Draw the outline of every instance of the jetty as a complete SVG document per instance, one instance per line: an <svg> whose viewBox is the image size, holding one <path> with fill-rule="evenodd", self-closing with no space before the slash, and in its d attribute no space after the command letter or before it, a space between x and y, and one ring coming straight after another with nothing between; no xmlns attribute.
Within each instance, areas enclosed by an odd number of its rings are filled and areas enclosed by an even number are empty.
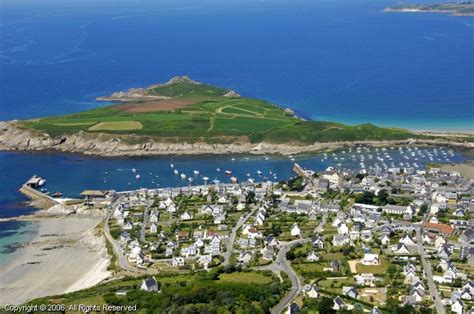
<svg viewBox="0 0 474 314"><path fill-rule="evenodd" d="M48 195L36 189L40 186L40 181L43 180L41 177L35 175L24 183L19 190L23 194L35 202L35 206L41 208L46 209L51 207L60 203L57 199L55 199Z"/></svg>

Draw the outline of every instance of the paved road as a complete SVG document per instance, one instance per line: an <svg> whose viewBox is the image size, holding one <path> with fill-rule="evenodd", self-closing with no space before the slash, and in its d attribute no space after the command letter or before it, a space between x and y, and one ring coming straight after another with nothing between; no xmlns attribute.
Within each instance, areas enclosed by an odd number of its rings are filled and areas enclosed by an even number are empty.
<svg viewBox="0 0 474 314"><path fill-rule="evenodd" d="M231 232L227 241L226 247L226 251L227 252L223 253L224 259L223 265L225 266L229 264L230 258L232 254L233 248L233 244L235 240L236 234L237 232L248 219L255 213L258 208L254 208L253 210L246 214L241 217L233 228Z"/></svg>
<svg viewBox="0 0 474 314"><path fill-rule="evenodd" d="M438 314L445 314L445 309L443 305L437 288L434 282L432 277L433 275L431 266L426 259L426 254L423 243L420 228L416 229L417 244L419 253L421 257L422 265L427 279L430 295L432 300L433 300Z"/></svg>
<svg viewBox="0 0 474 314"><path fill-rule="evenodd" d="M145 238L146 224L147 224L148 214L150 208L153 204L153 201L149 201L144 210L143 219L140 232L140 240L145 243L148 243Z"/></svg>
<svg viewBox="0 0 474 314"><path fill-rule="evenodd" d="M123 251L116 241L113 238L110 233L109 225L109 221L112 211L113 210L109 210L105 220L104 226L103 231L104 229L104 234L107 239L112 245L113 249L115 253L118 258L118 261L119 267L125 270L130 271L137 271L139 270L129 265L126 256L125 256Z"/></svg>
<svg viewBox="0 0 474 314"><path fill-rule="evenodd" d="M292 287L289 293L283 297L280 301L271 311L272 314L279 314L283 312L286 308L295 298L301 291L302 288L301 283L297 275L292 268L290 264L286 258L286 253L294 246L298 244L303 243L310 241L310 239L298 239L281 245L280 249L278 253L275 261L271 264L264 268L274 271L282 271L286 273L291 281Z"/></svg>

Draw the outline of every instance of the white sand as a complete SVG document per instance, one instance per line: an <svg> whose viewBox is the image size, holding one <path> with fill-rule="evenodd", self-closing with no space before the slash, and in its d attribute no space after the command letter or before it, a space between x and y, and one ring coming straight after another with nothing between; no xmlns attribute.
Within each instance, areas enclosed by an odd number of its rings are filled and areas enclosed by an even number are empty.
<svg viewBox="0 0 474 314"><path fill-rule="evenodd" d="M21 249L17 256L8 264L0 269L0 305L11 304L20 304L31 299L46 296L64 293L86 288L96 284L109 276L109 272L106 271L108 260L104 254L105 250L103 239L93 236L90 231L101 221L97 218L47 218L39 220L39 227L37 237L26 247Z"/></svg>

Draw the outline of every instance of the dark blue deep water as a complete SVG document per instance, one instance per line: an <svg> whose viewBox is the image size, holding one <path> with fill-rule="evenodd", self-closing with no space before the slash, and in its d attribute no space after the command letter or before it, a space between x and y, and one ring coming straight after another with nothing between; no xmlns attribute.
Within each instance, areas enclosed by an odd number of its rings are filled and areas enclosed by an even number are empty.
<svg viewBox="0 0 474 314"><path fill-rule="evenodd" d="M187 74L195 79L235 89L243 95L262 98L302 110L315 119L332 120L350 123L372 122L376 124L421 129L451 129L472 130L474 97L474 19L470 17L456 17L434 14L383 13L382 9L399 1L381 0L294 0L251 1L247 0L191 0L173 1L169 0L115 1L0 0L0 119L26 118L77 111L97 106L93 98L116 91L164 81L172 76Z"/></svg>
<svg viewBox="0 0 474 314"><path fill-rule="evenodd" d="M352 124L368 122L380 125L403 127L412 129L473 130L474 108L474 18L431 14L399 14L382 12L383 8L398 1L336 0L293 0L251 1L247 0L159 1L0 0L0 120L20 119L85 110L98 106L93 98L116 91L165 81L175 75L189 75L194 79L231 88L246 96L261 98L294 108L313 119L338 121ZM50 191L59 190L69 196L76 196L85 188L128 188L179 185L184 183L169 170L170 157L139 159L102 159L64 155L13 153L0 153L0 217L9 217L33 211L21 203L24 199L16 190L32 174L46 176ZM262 158L235 156L235 162L228 157L174 157L172 162L189 176L195 168L212 179L229 180L215 171L216 167L231 169L242 181L249 172L254 177L257 170L277 172L279 179L291 176L291 161L286 158L276 158L266 161ZM31 232L31 225L13 222L0 224L0 262L19 243L26 241ZM321 156L308 156L298 160L304 166L320 169L338 162L334 160L321 161ZM139 181L134 179L131 168L136 168L143 178ZM347 167L358 167L358 162L342 163ZM462 160L457 154L452 160Z"/></svg>

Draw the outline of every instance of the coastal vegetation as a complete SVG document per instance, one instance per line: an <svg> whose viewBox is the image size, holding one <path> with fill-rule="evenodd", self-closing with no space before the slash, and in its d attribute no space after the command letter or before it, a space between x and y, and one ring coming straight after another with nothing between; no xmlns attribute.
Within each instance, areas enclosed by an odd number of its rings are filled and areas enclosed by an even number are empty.
<svg viewBox="0 0 474 314"><path fill-rule="evenodd" d="M233 91L195 82L186 77L181 77L164 84L113 95L103 99L120 101L120 103L78 113L48 117L20 122L20 126L46 133L53 137L83 132L90 133L102 133L122 135L135 135L134 140L138 142L144 138L151 138L166 142L196 142L219 143L246 142L255 143L259 142L309 144L317 142L328 142L370 140L401 140L416 137L413 133L401 129L376 127L370 124L351 126L333 122L317 121L309 121L296 117L291 109L285 109L263 100L241 97Z"/></svg>
<svg viewBox="0 0 474 314"><path fill-rule="evenodd" d="M207 272L198 272L190 275L170 274L155 275L160 288L159 294L140 290L140 286L144 277L126 277L122 279L102 284L88 289L57 296L42 298L31 301L27 304L52 304L56 303L65 304L67 309L69 305L79 303L100 305L104 304L115 305L125 305L136 304L139 311L170 312L178 313L205 312L211 313L220 312L264 313L274 306L290 285L288 279L282 282L268 271L241 271L232 267L219 267Z"/></svg>

